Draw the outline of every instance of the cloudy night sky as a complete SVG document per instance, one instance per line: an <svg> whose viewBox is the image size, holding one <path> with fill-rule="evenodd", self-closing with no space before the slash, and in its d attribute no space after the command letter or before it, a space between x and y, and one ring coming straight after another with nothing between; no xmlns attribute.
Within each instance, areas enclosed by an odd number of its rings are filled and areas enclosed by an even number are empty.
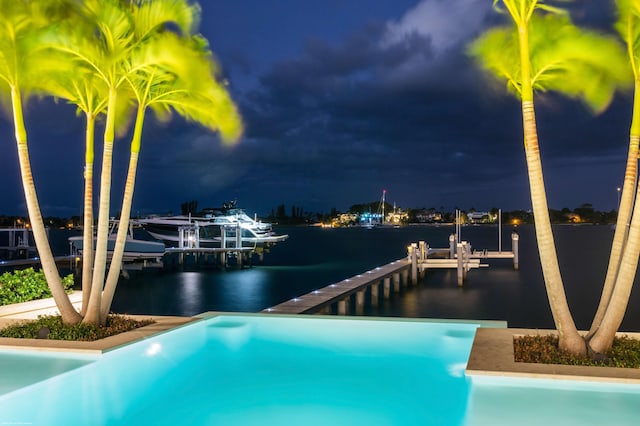
<svg viewBox="0 0 640 426"><path fill-rule="evenodd" d="M388 201L404 208L530 209L523 145L519 102L500 87L490 83L465 55L465 46L490 26L506 21L491 8L492 0L202 0L201 31L209 41L245 123L245 135L235 147L222 147L216 135L175 118L168 126L146 122L132 214L179 213L181 202L198 199L199 207L216 206L234 198L250 213L267 214L280 204L294 205L312 212L328 212L334 207L343 211L353 204L377 201L386 188ZM592 203L599 210L615 209L624 173L632 94L620 94L606 112L594 118L579 104L551 95L536 97L538 124L549 205L558 209ZM84 123L71 106L33 100L26 106L26 120L35 181L44 216L67 216L82 214ZM26 215L11 121L5 113L0 120L0 214ZM583 0L571 7L577 23L609 30L613 18L612 1ZM113 213L118 213L128 158L128 139L119 140L114 159ZM96 146L97 177L102 146Z"/></svg>

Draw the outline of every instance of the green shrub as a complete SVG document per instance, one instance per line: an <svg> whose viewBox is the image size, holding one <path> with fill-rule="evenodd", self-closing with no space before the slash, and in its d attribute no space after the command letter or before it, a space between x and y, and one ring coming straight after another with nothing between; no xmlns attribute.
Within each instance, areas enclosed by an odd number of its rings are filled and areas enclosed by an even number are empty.
<svg viewBox="0 0 640 426"><path fill-rule="evenodd" d="M63 323L60 316L40 316L37 320L25 321L8 326L0 330L0 337L17 338L38 338L38 333L43 327L47 327L49 331L47 338L54 340L87 341L94 341L151 324L155 321L151 320L135 320L122 315L111 314L107 318L106 326L103 327L90 324L83 324L67 325Z"/></svg>
<svg viewBox="0 0 640 426"><path fill-rule="evenodd" d="M41 270L36 271L32 268L28 268L23 270L18 270L0 275L0 306L51 297L51 293L47 284L46 278ZM66 292L70 292L74 284L74 278L72 273L61 279Z"/></svg>
<svg viewBox="0 0 640 426"><path fill-rule="evenodd" d="M535 336L529 336L514 337L514 357L516 362L593 366L640 368L640 340L634 339L625 335L615 338L612 347L603 360L595 361L586 356L582 357L573 355L563 351L558 348L558 337L553 335Z"/></svg>

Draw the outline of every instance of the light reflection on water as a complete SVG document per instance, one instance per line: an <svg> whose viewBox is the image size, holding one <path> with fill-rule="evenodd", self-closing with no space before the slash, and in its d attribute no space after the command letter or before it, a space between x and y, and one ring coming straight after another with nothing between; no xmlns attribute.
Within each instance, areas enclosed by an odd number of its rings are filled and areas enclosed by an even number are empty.
<svg viewBox="0 0 640 426"><path fill-rule="evenodd" d="M179 286L180 292L178 302L180 309L192 311L199 308L198 303L202 297L202 274L195 272L185 272L180 275L180 281Z"/></svg>

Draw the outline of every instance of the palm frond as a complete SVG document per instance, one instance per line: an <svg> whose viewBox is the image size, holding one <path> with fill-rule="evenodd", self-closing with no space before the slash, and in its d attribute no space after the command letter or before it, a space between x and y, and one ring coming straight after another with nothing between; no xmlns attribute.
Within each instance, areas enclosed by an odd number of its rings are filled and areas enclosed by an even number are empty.
<svg viewBox="0 0 640 426"><path fill-rule="evenodd" d="M572 24L567 15L549 14L533 15L529 26L529 45L531 68L531 79L534 90L543 91L551 90L582 101L594 112L599 112L608 106L617 90L626 90L631 86L632 81L625 52L621 45L615 38L579 28ZM504 26L489 30L470 45L468 52L482 68L495 78L505 81L517 96L522 77L520 65L518 35L514 28Z"/></svg>
<svg viewBox="0 0 640 426"><path fill-rule="evenodd" d="M532 71L532 84L536 90L552 90L580 100L594 112L600 112L608 106L617 90L625 90L631 87L632 78L628 65L628 61L622 46L615 38L592 31L578 28L569 21L567 16L539 16L532 20L530 30L530 47Z"/></svg>
<svg viewBox="0 0 640 426"><path fill-rule="evenodd" d="M200 9L197 3L192 4L187 0L157 0L153 1L145 0L135 0L133 3L132 14L136 23L135 30L137 39L141 40L159 31L174 28L182 35L186 37L191 36L195 31L199 23Z"/></svg>

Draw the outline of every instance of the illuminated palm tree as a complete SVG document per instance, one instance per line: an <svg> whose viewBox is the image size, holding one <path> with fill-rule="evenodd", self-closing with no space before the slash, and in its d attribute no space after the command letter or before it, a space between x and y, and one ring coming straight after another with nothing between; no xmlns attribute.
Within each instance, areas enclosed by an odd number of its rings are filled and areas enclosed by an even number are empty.
<svg viewBox="0 0 640 426"><path fill-rule="evenodd" d="M630 132L628 155L616 228L614 236L608 268L599 305L588 335L588 347L595 355L602 354L609 350L626 311L631 290L635 277L640 249L640 236L638 228L640 224L640 198L636 193L634 206L634 195L637 191L636 184L640 134L640 0L617 0L618 17L616 29L626 44L629 61L635 82L634 99Z"/></svg>
<svg viewBox="0 0 640 426"><path fill-rule="evenodd" d="M84 3L82 13L89 24L88 31L75 29L63 33L49 46L86 74L91 75L91 83L96 84L108 94L106 98L106 120L103 142L102 168L95 256L89 294L83 321L87 323L103 323L110 308L121 264L130 212L145 110L149 107L164 107L165 112L172 108L188 118L220 131L226 136L237 137L241 127L237 113L225 90L219 86L213 75L210 53L201 39L190 37L199 17L199 8L186 0L128 1L109 0L103 1L91 0ZM128 102L137 103L137 112L131 150L131 156L116 245L111 261L108 285L105 286L113 145L116 125L125 121L117 118L119 107ZM86 207L90 210L89 201L85 199Z"/></svg>
<svg viewBox="0 0 640 426"><path fill-rule="evenodd" d="M173 110L189 120L203 125L212 130L219 130L224 141L232 142L239 138L242 128L241 120L227 92L215 79L215 64L204 39L196 36L188 39L180 38L171 33L162 33L152 41L144 45L132 55L129 63L132 69L127 78L138 105L133 136L131 142L130 159L124 194L118 231L102 301L101 322L105 321L109 311L118 280L126 240L135 182L138 158L141 146L143 124L147 108L151 108L161 120L167 120Z"/></svg>
<svg viewBox="0 0 640 426"><path fill-rule="evenodd" d="M586 343L577 330L568 306L557 258L546 198L534 108L534 91L552 90L571 97L580 99L595 111L601 111L610 103L617 87L627 80L627 72L623 64L624 55L616 41L591 32L581 30L574 26L562 10L536 0L493 0L495 8L501 3L515 25L491 29L472 44L470 52L488 72L507 81L508 87L522 102L524 143L538 248L548 297L555 325L559 334L559 347L575 354L586 354Z"/></svg>
<svg viewBox="0 0 640 426"><path fill-rule="evenodd" d="M106 88L100 81L93 81L93 77L90 73L80 77L76 68L72 74L68 72L52 73L47 84L47 91L57 98L65 99L76 106L84 115L86 120L85 137L84 194L82 272L82 293L88 297L83 297L82 313L86 312L91 286L93 266L93 247L94 243L93 226L93 180L95 125L97 117L106 110L107 97Z"/></svg>
<svg viewBox="0 0 640 426"><path fill-rule="evenodd" d="M103 138L103 148L96 244L91 286L83 322L97 324L99 320L100 303L106 267L112 161L115 127L115 120L118 90L125 81L121 71L123 62L131 50L134 37L131 21L131 16L125 8L123 3L116 0L88 0L82 4L82 13L88 24L87 28L83 26L67 31L59 31L57 40L50 46L59 53L67 56L69 62L86 73L90 73L105 86L107 94L106 120Z"/></svg>
<svg viewBox="0 0 640 426"><path fill-rule="evenodd" d="M42 71L47 68L49 59L47 55L42 55L41 34L56 16L58 9L62 4L56 1L0 0L0 91L8 92L10 97L21 176L31 227L43 270L53 297L65 323L74 323L80 321L80 316L74 308L63 288L57 267L50 247L37 196L31 169L22 103L34 87L34 83L40 79Z"/></svg>

